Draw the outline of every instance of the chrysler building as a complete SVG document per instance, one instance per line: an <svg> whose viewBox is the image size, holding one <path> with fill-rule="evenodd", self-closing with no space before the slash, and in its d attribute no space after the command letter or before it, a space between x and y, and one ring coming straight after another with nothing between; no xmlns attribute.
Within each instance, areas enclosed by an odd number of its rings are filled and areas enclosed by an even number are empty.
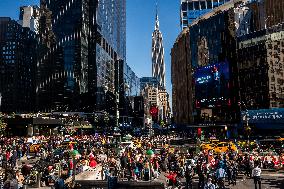
<svg viewBox="0 0 284 189"><path fill-rule="evenodd" d="M157 78L158 82L160 88L165 89L165 67L164 56L163 39L162 34L159 29L159 21L158 17L157 4L156 7L156 14L155 29L153 33L152 34L152 76L156 78Z"/></svg>

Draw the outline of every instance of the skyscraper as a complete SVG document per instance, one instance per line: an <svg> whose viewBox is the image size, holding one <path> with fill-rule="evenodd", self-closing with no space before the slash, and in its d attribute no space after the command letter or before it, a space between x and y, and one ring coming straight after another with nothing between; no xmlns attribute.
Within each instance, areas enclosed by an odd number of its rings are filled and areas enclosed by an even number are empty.
<svg viewBox="0 0 284 189"><path fill-rule="evenodd" d="M165 67L164 56L163 39L161 31L159 29L159 24L158 13L157 4L156 7L156 14L155 29L153 33L152 34L152 76L158 79L159 87L164 89L165 87Z"/></svg>
<svg viewBox="0 0 284 189"><path fill-rule="evenodd" d="M35 32L38 33L38 29L39 11L39 7L37 6L24 6L20 7L20 14L18 23L23 27L31 28L30 29L30 30Z"/></svg>
<svg viewBox="0 0 284 189"><path fill-rule="evenodd" d="M4 17L0 17L0 93L2 97L0 106L2 112L29 112L33 111L34 107L35 90L34 92L35 79L34 77L37 55L37 49L38 45L37 38L36 34L28 28L24 28L14 20L10 18Z"/></svg>
<svg viewBox="0 0 284 189"><path fill-rule="evenodd" d="M92 112L98 110L103 110L105 93L104 88L107 88L109 92L115 93L115 63L119 60L125 61L126 18L125 13L126 5L125 0L118 0L114 1L110 0L99 1L91 0L41 0L39 35L44 46L41 51L42 55L37 64L37 84L36 88L37 98L37 106L39 111L79 111Z"/></svg>
<svg viewBox="0 0 284 189"><path fill-rule="evenodd" d="M180 15L180 21L181 29L184 29L196 19L201 16L209 12L213 9L225 3L231 1L229 0L181 0Z"/></svg>

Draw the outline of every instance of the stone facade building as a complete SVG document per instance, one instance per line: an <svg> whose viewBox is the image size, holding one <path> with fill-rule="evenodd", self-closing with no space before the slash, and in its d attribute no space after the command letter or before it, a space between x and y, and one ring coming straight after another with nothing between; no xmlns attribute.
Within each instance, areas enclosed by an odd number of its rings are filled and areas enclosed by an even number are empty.
<svg viewBox="0 0 284 189"><path fill-rule="evenodd" d="M175 43L171 51L171 67L172 73L171 77L172 83L172 104L173 116L177 123L184 124L193 123L193 100L194 96L192 82L192 71L190 51L189 52L190 46L190 41L189 30L185 29L178 38Z"/></svg>

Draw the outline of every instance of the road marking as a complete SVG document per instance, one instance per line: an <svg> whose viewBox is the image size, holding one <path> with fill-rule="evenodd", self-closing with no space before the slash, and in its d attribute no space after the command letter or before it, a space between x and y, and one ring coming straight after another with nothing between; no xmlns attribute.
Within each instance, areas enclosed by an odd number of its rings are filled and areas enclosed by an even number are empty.
<svg viewBox="0 0 284 189"><path fill-rule="evenodd" d="M283 178L284 174L271 174L273 173L269 174L265 173L263 174L261 174L261 176L265 176L276 177L281 177L282 176Z"/></svg>

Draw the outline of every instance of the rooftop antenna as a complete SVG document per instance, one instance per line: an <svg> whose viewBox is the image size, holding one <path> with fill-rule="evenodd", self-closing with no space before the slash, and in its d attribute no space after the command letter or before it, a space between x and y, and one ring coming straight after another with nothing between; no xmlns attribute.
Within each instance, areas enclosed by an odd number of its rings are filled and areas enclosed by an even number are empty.
<svg viewBox="0 0 284 189"><path fill-rule="evenodd" d="M158 0L156 0L156 21L154 22L156 22L155 26L155 30L159 30L159 25L158 12Z"/></svg>

